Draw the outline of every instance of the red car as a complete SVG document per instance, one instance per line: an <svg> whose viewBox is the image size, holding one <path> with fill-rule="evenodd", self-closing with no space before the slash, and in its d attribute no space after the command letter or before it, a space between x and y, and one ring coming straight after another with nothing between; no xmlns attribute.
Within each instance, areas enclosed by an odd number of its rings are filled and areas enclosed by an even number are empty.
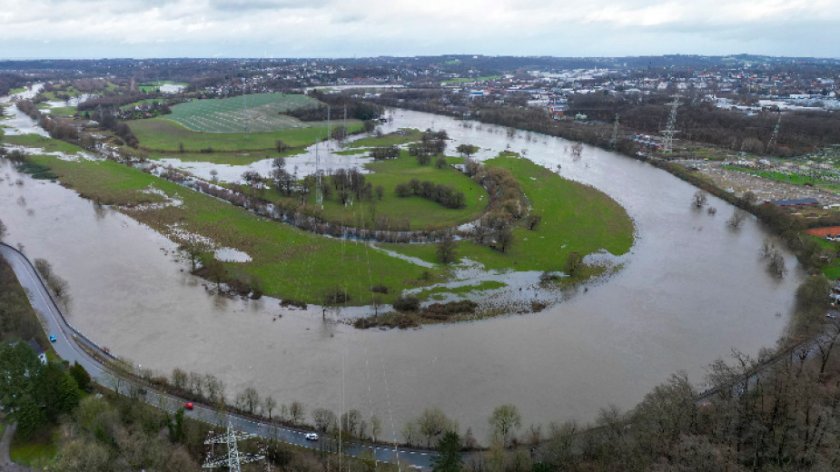
<svg viewBox="0 0 840 472"><path fill-rule="evenodd" d="M184 404L184 408L187 410L193 410L194 406L193 402L187 402Z"/></svg>

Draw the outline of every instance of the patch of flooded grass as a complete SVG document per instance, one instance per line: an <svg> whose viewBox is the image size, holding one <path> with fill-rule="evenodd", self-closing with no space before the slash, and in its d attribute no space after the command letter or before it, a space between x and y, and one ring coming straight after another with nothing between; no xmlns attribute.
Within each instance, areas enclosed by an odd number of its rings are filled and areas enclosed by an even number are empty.
<svg viewBox="0 0 840 472"><path fill-rule="evenodd" d="M67 142L36 134L21 134L17 135L4 136L3 142L7 144L21 146L29 148L37 148L45 152L60 152L68 154L76 154L84 151L79 147Z"/></svg>

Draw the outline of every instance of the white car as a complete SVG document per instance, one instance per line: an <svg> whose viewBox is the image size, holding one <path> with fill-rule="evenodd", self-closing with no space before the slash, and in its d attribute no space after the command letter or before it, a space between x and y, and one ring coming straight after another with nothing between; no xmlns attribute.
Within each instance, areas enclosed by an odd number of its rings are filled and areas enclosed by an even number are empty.
<svg viewBox="0 0 840 472"><path fill-rule="evenodd" d="M306 433L304 436L306 440L311 441L317 441L319 438L318 434L313 432L309 432L311 433Z"/></svg>

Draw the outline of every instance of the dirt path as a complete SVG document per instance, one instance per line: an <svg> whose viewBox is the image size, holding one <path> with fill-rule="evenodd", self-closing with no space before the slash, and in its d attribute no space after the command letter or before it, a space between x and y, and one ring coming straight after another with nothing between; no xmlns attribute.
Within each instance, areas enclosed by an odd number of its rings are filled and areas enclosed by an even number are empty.
<svg viewBox="0 0 840 472"><path fill-rule="evenodd" d="M12 438L16 428L16 424L11 424L6 427L3 433L2 439L0 439L0 471L5 472L28 472L30 469L13 463L10 458L10 447Z"/></svg>

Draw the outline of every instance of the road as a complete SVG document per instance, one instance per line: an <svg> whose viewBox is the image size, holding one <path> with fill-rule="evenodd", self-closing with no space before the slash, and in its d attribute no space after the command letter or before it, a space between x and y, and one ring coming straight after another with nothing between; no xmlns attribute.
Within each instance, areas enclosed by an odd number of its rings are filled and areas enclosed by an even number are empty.
<svg viewBox="0 0 840 472"><path fill-rule="evenodd" d="M71 363L75 362L84 367L97 384L123 395L135 394L142 389L146 392L138 397L148 404L168 412L173 412L182 406L187 400L161 392L140 384L130 377L122 377L89 352L95 352L99 357L106 359L112 356L85 337L69 324L31 262L19 250L0 242L0 255L6 259L19 281L26 291L32 306L39 316L42 325L48 335L55 335L57 339L52 346L59 357ZM185 413L189 417L216 426L221 430L229 420L235 429L267 439L275 439L295 446L318 450L338 450L337 442L325 437L316 442L306 440L303 435L308 431L257 420L201 404L195 404L194 409ZM401 448L355 442L341 442L341 454L356 457L366 451L371 451L378 462L398 463L430 470L435 453L428 450Z"/></svg>

